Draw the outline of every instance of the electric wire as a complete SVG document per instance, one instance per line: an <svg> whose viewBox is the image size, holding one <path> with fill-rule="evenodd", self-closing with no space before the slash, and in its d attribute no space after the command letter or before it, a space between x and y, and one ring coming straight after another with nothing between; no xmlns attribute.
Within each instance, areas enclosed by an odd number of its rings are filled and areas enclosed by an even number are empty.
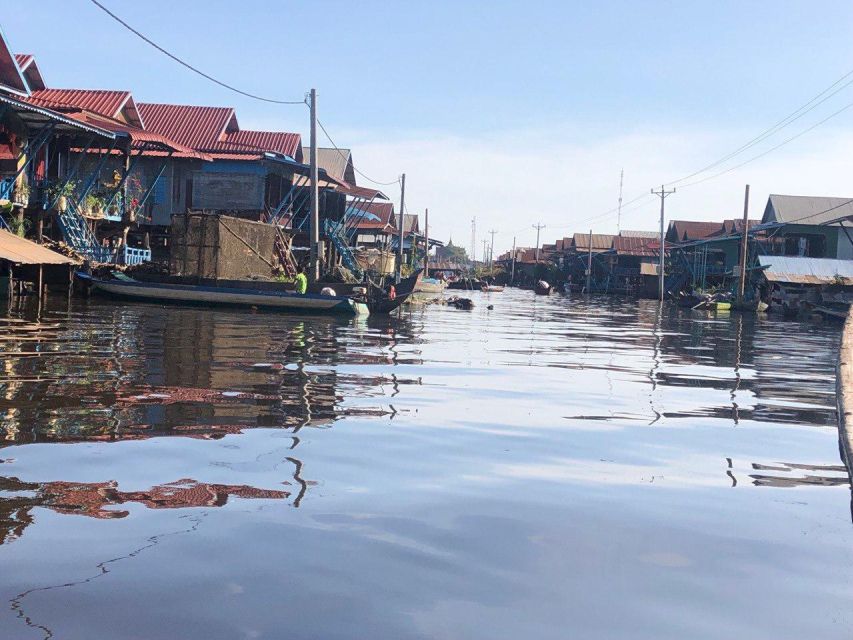
<svg viewBox="0 0 853 640"><path fill-rule="evenodd" d="M730 153L692 173L670 182L664 183L668 186L675 185L698 175L723 163L765 140L810 112L852 84L853 79L843 82L853 75L853 70L851 70L790 114ZM841 82L845 83L833 91Z"/></svg>
<svg viewBox="0 0 853 640"><path fill-rule="evenodd" d="M151 46L181 65L193 72L220 86L238 94L257 100L269 103L288 105L292 105L305 104L305 100L291 101L270 98L258 95L242 90L224 82L202 71L156 43L148 37L133 27L102 4L97 0L90 0L93 4L125 28Z"/></svg>
<svg viewBox="0 0 853 640"><path fill-rule="evenodd" d="M320 120L317 118L317 124L323 132L333 147L345 161L348 160L346 155L336 144ZM381 186L389 186L400 183L400 178L394 181L384 182L375 180L361 171L353 165L353 168L355 172L372 183Z"/></svg>

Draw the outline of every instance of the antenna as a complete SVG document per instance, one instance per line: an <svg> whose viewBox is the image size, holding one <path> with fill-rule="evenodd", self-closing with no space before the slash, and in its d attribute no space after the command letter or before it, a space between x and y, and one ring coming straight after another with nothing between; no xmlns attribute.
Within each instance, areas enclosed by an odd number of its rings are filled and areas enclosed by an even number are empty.
<svg viewBox="0 0 853 640"><path fill-rule="evenodd" d="M623 187L624 169L620 169L620 176L619 195L618 202L617 225L617 235L619 235L621 231L621 211L623 199Z"/></svg>
<svg viewBox="0 0 853 640"><path fill-rule="evenodd" d="M476 261L476 217L473 217L471 223L471 259L472 263Z"/></svg>

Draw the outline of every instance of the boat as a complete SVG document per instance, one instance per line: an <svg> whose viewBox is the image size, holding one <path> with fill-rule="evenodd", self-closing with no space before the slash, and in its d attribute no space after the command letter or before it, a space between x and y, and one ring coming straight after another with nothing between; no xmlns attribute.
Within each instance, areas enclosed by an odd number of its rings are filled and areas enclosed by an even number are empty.
<svg viewBox="0 0 853 640"><path fill-rule="evenodd" d="M422 278L423 271L419 269L416 273L406 278L395 284L391 283L371 286L367 302L369 310L371 314L387 314L399 307L413 294L419 283Z"/></svg>
<svg viewBox="0 0 853 640"><path fill-rule="evenodd" d="M480 289L484 292L504 292L504 286L495 285L484 284Z"/></svg>
<svg viewBox="0 0 853 640"><path fill-rule="evenodd" d="M217 286L190 284L178 284L171 282L147 282L134 279L115 271L110 279L96 277L79 271L76 275L79 281L95 292L110 297L165 304L188 304L217 306L260 308L300 313L356 315L369 315L368 305L354 297L311 294L300 294L282 289L278 283L240 283L244 286Z"/></svg>
<svg viewBox="0 0 853 640"><path fill-rule="evenodd" d="M445 281L434 278L421 278L415 289L415 293L432 294L441 295L447 286Z"/></svg>

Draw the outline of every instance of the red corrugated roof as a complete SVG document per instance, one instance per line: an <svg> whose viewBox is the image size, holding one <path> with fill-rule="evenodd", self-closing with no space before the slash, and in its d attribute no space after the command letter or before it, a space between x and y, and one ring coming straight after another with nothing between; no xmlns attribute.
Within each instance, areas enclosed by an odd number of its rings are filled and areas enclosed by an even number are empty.
<svg viewBox="0 0 853 640"><path fill-rule="evenodd" d="M155 131L188 146L199 149L211 149L218 143L229 128L234 130L238 128L234 109L229 107L218 107L183 105L144 103L139 103L138 107L149 130Z"/></svg>
<svg viewBox="0 0 853 640"><path fill-rule="evenodd" d="M707 238L717 234L722 230L722 222L716 222L690 221L678 220L674 220L670 222L666 237L668 241L680 242L687 240L694 240Z"/></svg>
<svg viewBox="0 0 853 640"><path fill-rule="evenodd" d="M358 223L358 227L361 228L363 223L367 227L378 225L381 227L388 225L395 226L394 205L390 202L373 202L358 205L357 208L362 211L365 211L379 218L379 220L364 220Z"/></svg>
<svg viewBox="0 0 853 640"><path fill-rule="evenodd" d="M225 134L224 140L216 144L210 151L239 153L244 152L248 153L267 152L275 152L299 160L297 156L301 156L301 136L297 133L244 130Z"/></svg>
<svg viewBox="0 0 853 640"><path fill-rule="evenodd" d="M651 241L649 238L619 236L615 236L612 241L612 248L616 251L618 255L645 256L651 256L656 254L649 246Z"/></svg>
<svg viewBox="0 0 853 640"><path fill-rule="evenodd" d="M23 71L34 59L33 55L29 54L14 54L19 67Z"/></svg>
<svg viewBox="0 0 853 640"><path fill-rule="evenodd" d="M149 131L155 131L192 148L212 154L215 159L246 159L246 155L256 158L266 152L278 153L302 161L301 135L295 133L270 131L240 130L233 108L164 104L140 103L138 107Z"/></svg>
<svg viewBox="0 0 853 640"><path fill-rule="evenodd" d="M35 103L42 103L46 106L60 107L64 106L77 108L113 118L118 117L123 107L131 98L130 92L117 90L54 89L45 89L33 91L31 98Z"/></svg>

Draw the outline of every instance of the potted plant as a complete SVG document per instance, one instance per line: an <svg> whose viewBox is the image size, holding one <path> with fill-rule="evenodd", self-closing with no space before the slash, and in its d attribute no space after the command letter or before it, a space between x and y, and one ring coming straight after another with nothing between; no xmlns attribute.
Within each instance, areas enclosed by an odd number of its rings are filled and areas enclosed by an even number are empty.
<svg viewBox="0 0 853 640"><path fill-rule="evenodd" d="M31 190L29 184L20 179L15 185L12 196L12 202L23 207L27 207L29 203L29 198Z"/></svg>
<svg viewBox="0 0 853 640"><path fill-rule="evenodd" d="M105 203L104 198L95 194L88 194L84 201L84 208L88 215L93 218L98 218L102 217Z"/></svg>
<svg viewBox="0 0 853 640"><path fill-rule="evenodd" d="M68 198L72 196L77 186L77 182L72 180L52 184L47 191L50 202L54 202L57 210L63 213L68 209Z"/></svg>

